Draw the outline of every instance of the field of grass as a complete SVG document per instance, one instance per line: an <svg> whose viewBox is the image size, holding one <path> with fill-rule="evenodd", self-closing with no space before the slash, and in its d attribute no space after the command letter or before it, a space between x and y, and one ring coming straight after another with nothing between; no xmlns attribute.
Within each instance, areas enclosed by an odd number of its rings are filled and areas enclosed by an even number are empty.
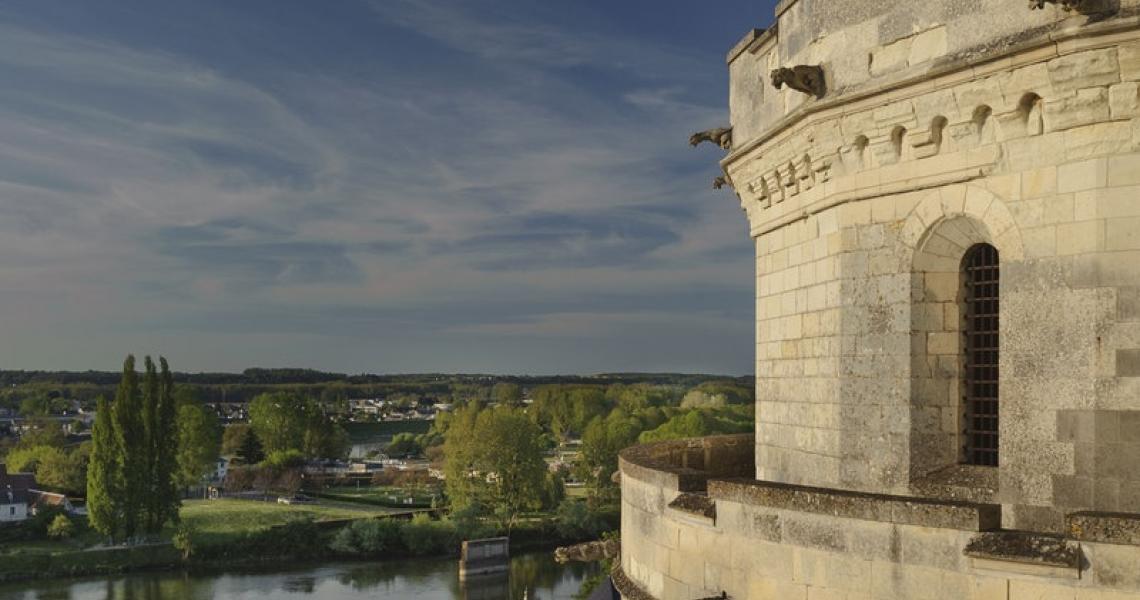
<svg viewBox="0 0 1140 600"><path fill-rule="evenodd" d="M203 544L221 543L234 536L259 531L300 519L311 518L316 521L369 518L391 513L393 510L381 507L341 502L321 501L315 504L289 505L248 500L219 499L215 500L196 500L184 501L181 513L182 522L193 530L197 539Z"/></svg>
<svg viewBox="0 0 1140 600"><path fill-rule="evenodd" d="M358 499L366 501L381 502L394 505L401 505L407 497L411 496L413 500L413 506L430 506L435 495L430 489L411 494L402 488L390 486L342 486L323 489L322 493L335 495L346 499Z"/></svg>

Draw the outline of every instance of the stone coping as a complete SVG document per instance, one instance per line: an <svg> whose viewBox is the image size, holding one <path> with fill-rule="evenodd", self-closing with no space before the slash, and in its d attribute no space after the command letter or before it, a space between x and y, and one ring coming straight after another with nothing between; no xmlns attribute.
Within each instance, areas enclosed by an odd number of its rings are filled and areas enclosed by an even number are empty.
<svg viewBox="0 0 1140 600"><path fill-rule="evenodd" d="M716 477L743 477L754 475L754 435L749 433L667 441L634 446L621 451L619 455L619 469L623 477L629 477L661 487L683 492L696 492L705 491L709 479Z"/></svg>
<svg viewBox="0 0 1140 600"><path fill-rule="evenodd" d="M654 597L643 589L635 582L625 574L620 563L613 568L610 577L614 587L619 593L624 600L656 600Z"/></svg>
<svg viewBox="0 0 1140 600"><path fill-rule="evenodd" d="M712 480L708 484L709 498L785 510L899 524L970 531L985 531L999 529L1001 521L1001 505L855 492L823 488L817 488L746 479Z"/></svg>
<svg viewBox="0 0 1140 600"><path fill-rule="evenodd" d="M1066 518L1068 533L1072 539L1080 541L1127 545L1140 545L1140 513L1122 513L1087 511L1068 514Z"/></svg>
<svg viewBox="0 0 1140 600"><path fill-rule="evenodd" d="M1061 536L1019 531L980 532L968 542L962 553L968 557L991 560L1015 562L1065 568L1080 569L1081 556L1078 544Z"/></svg>
<svg viewBox="0 0 1140 600"><path fill-rule="evenodd" d="M706 495L699 493L691 493L688 492L680 494L672 501L668 505L667 507L709 520L715 521L717 513L715 502Z"/></svg>

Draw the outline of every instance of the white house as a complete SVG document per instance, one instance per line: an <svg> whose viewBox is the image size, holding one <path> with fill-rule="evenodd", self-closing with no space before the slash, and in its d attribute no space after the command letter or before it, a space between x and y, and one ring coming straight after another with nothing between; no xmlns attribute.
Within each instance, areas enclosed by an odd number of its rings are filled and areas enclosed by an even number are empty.
<svg viewBox="0 0 1140 600"><path fill-rule="evenodd" d="M4 464L0 463L0 523L17 522L28 519L28 490L34 482L33 476L29 474L17 474L9 475Z"/></svg>

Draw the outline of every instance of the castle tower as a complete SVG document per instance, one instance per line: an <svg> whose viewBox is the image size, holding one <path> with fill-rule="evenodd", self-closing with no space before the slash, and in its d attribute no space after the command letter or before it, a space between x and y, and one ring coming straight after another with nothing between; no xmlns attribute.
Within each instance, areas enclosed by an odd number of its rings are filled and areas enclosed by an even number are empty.
<svg viewBox="0 0 1140 600"><path fill-rule="evenodd" d="M1140 0L843 0L782 0L772 29L749 33L729 54L731 126L695 136L726 148L720 183L733 188L747 216L756 250L756 436L729 437L634 448L622 455L623 561L614 581L655 598L694 598L727 592L730 598L1140 598Z"/></svg>

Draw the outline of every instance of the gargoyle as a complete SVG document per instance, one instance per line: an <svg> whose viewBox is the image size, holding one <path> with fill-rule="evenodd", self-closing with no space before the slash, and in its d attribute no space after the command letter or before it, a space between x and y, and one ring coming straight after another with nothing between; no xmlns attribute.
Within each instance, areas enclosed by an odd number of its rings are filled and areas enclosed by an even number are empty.
<svg viewBox="0 0 1140 600"><path fill-rule="evenodd" d="M720 147L725 150L730 150L732 142L732 127L726 128L717 128L699 132L694 134L688 139L691 146L697 146L703 142L710 142Z"/></svg>
<svg viewBox="0 0 1140 600"><path fill-rule="evenodd" d="M781 89L785 85L794 90L820 98L824 96L826 90L823 69L819 66L798 65L791 68L784 67L776 69L771 72L771 83L777 89Z"/></svg>
<svg viewBox="0 0 1140 600"><path fill-rule="evenodd" d="M1063 10L1068 12L1075 10L1079 12L1086 8L1089 3L1088 0L1030 0L1029 5L1030 10L1043 9L1047 3L1058 4Z"/></svg>
<svg viewBox="0 0 1140 600"><path fill-rule="evenodd" d="M728 181L726 176L721 175L713 179L713 188L718 190L722 188L727 185L731 185Z"/></svg>

